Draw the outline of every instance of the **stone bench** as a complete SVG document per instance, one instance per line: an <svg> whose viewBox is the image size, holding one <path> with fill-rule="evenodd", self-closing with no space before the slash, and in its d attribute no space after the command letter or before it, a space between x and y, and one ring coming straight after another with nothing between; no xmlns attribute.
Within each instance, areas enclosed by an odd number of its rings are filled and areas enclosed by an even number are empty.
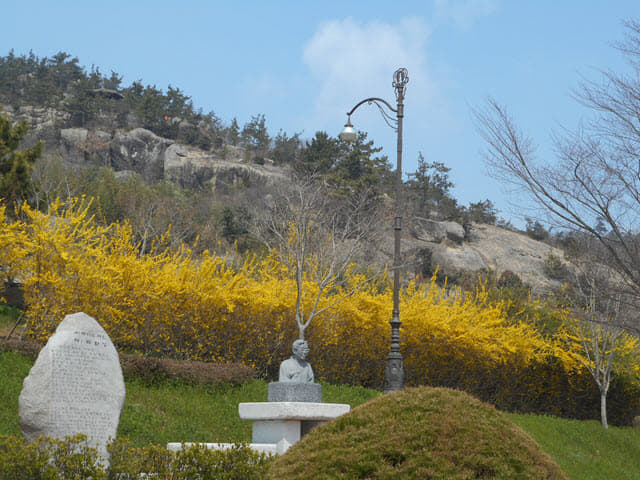
<svg viewBox="0 0 640 480"><path fill-rule="evenodd" d="M350 411L350 405L346 404L316 403L310 402L258 402L254 403L239 403L239 415L241 419L253 421L252 441L256 444L278 444L284 440L287 444L293 445L312 429L338 417Z"/></svg>

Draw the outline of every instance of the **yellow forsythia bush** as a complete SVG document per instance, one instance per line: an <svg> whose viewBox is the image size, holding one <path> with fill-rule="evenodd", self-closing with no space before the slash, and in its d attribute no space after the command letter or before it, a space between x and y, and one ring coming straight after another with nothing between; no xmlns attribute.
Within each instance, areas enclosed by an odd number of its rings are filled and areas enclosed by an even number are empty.
<svg viewBox="0 0 640 480"><path fill-rule="evenodd" d="M140 256L128 224L100 226L89 216L89 201L78 199L68 204L52 204L48 215L25 206L21 212L21 221L10 223L1 209L0 263L6 272L23 283L29 321L27 333L35 340L44 342L67 313L83 311L99 320L116 344L124 351L177 358L216 361L240 361L266 372L270 366L278 364L290 349L293 322L292 283L281 278L274 263L267 260L259 262L249 260L238 266L231 265L226 258L205 252L196 257L186 247L176 251L159 248L152 254Z"/></svg>
<svg viewBox="0 0 640 480"><path fill-rule="evenodd" d="M140 255L128 224L100 225L89 216L90 200L77 199L66 204L54 203L47 214L23 206L18 221L10 222L0 209L0 265L7 276L15 277L24 285L29 336L43 343L66 314L81 310L99 320L120 350L153 356L210 361L242 362L253 367L262 375L274 379L279 363L290 354L290 346L298 332L294 320L295 284L272 258L248 259L239 265L207 251L197 256L185 246L177 250L165 249L161 238L150 254ZM428 384L462 388L501 407L583 417L597 416L597 395L591 379L565 340L541 335L529 324L515 322L507 317L508 305L491 300L484 290L468 293L440 287L434 282L409 286L401 294L402 345L408 384ZM391 292L386 278L361 288L315 319L307 331L316 377L331 382L380 387L390 340ZM625 418L632 414L638 403L637 389L627 382L619 386ZM332 303L348 290L335 290L321 301L320 309ZM355 272L350 279L355 286L363 280Z"/></svg>

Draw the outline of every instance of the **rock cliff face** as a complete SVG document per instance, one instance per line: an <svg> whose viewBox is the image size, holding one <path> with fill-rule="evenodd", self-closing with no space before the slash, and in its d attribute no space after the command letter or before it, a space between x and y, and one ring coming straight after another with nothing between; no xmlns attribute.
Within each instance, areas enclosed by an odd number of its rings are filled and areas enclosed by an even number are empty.
<svg viewBox="0 0 640 480"><path fill-rule="evenodd" d="M260 184L267 186L273 183L287 180L286 168L282 167L278 168L268 163L261 165L244 161L244 151L240 148L227 145L220 151L213 154L191 147L174 143L168 147L163 157L163 170L165 178L187 188L192 188L208 183L214 190L223 187L243 185Z"/></svg>
<svg viewBox="0 0 640 480"><path fill-rule="evenodd" d="M143 128L105 130L81 128L64 128L68 123L68 114L54 109L23 106L16 109L5 105L4 110L14 121L27 120L33 128L27 142L32 143L38 140L45 141L45 154L57 154L66 162L74 164L92 163L113 168L116 172L131 171L138 173L148 182L166 179L188 188L202 187L209 184L214 188L244 184L266 184L284 179L284 170L267 164L260 165L244 161L244 151L238 147L226 146L216 150L207 152L160 137Z"/></svg>
<svg viewBox="0 0 640 480"><path fill-rule="evenodd" d="M461 225L450 222L421 221L418 228L411 226L408 233L403 239L403 250L406 254L406 261L417 270L428 268L432 270L438 267L442 275L450 275L468 271L491 270L499 276L507 270L516 273L523 282L531 286L534 293L545 295L561 286L559 281L548 276L544 266L550 257L556 257L568 270L571 266L564 258L564 252L545 243L534 240L523 234L484 224L472 224L463 239L459 234L464 231Z"/></svg>

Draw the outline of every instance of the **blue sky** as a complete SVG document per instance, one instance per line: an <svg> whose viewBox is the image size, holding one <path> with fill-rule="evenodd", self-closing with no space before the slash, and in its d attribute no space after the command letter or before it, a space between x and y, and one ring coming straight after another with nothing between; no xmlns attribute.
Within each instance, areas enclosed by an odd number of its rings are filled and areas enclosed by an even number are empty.
<svg viewBox="0 0 640 480"><path fill-rule="evenodd" d="M549 138L553 129L576 127L587 113L570 95L581 79L599 79L599 70L625 71L628 66L611 44L624 39L623 20L640 17L639 0L548 0L528 1L512 0L332 1L134 1L23 1L3 4L0 55L6 55L12 48L17 55L33 51L38 57L51 56L61 50L76 56L86 69L94 65L107 75L112 69L123 76L125 86L138 79L164 90L171 84L192 98L195 106L215 113L227 124L236 116L241 126L257 114L265 114L270 132L275 135L281 129L310 139L318 129L337 136L346 120L345 112L362 99L375 95L393 102L392 75L397 67L407 67L409 74L405 105L404 172L415 172L419 151L428 162L439 161L450 167L455 197L463 204L488 198L498 207L501 216L521 225L522 209L512 207L521 200L488 176L481 154L485 146L474 125L471 109L482 107L489 95L508 107L518 124L534 138L541 159L553 158ZM395 166L395 136L374 107L362 106L352 119L354 124L383 148Z"/></svg>

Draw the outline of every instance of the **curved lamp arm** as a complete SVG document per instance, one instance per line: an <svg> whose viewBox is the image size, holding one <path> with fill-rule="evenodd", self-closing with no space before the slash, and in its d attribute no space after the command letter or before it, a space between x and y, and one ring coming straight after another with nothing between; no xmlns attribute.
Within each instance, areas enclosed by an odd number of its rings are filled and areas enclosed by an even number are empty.
<svg viewBox="0 0 640 480"><path fill-rule="evenodd" d="M367 103L374 103L374 102L381 108L377 102L379 102L385 105L390 110L395 113L397 113L397 109L395 109L385 100L381 98L376 97L372 97L363 100L354 106L347 114L349 116L355 112L362 104Z"/></svg>
<svg viewBox="0 0 640 480"><path fill-rule="evenodd" d="M404 115L403 110L403 103L407 84L409 80L408 73L406 68L400 68L394 72L392 85L393 85L398 105L396 109L384 99L376 97L371 97L363 100L356 104L347 114L348 118L343 131L338 137L345 142L353 142L357 137L357 133L351 123L350 117L360 106L366 103L376 105L386 123L395 131L401 134L399 130L401 127L401 120ZM395 117L389 113L390 112L395 113Z"/></svg>
<svg viewBox="0 0 640 480"><path fill-rule="evenodd" d="M353 142L357 137L357 133L351 123L350 117L360 106L366 103L376 105L384 120L394 131L398 131L398 119L387 112L384 107L385 107L396 115L399 111L394 108L384 99L376 97L371 97L358 102L347 114L348 118L343 131L339 136L340 139L347 142Z"/></svg>

